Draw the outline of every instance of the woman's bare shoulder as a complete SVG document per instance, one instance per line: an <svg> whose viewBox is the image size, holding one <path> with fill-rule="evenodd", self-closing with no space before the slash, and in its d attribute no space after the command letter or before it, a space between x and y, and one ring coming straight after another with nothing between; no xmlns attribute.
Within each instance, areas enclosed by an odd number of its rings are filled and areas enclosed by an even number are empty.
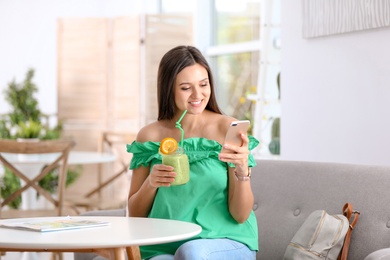
<svg viewBox="0 0 390 260"><path fill-rule="evenodd" d="M213 139L221 143L223 142L225 136L231 122L237 120L234 118L226 115L216 114L209 117L209 128L206 129L206 135L209 139Z"/></svg>
<svg viewBox="0 0 390 260"><path fill-rule="evenodd" d="M137 139L136 137L137 142L148 142L146 141L158 142L160 141L161 131L161 127L162 127L159 121L156 121L141 128L137 135Z"/></svg>
<svg viewBox="0 0 390 260"><path fill-rule="evenodd" d="M219 131L223 132L221 133L226 133L227 130L231 122L236 121L237 119L233 117L225 115L220 115L212 119L214 120L212 121L216 122L216 126L218 127Z"/></svg>

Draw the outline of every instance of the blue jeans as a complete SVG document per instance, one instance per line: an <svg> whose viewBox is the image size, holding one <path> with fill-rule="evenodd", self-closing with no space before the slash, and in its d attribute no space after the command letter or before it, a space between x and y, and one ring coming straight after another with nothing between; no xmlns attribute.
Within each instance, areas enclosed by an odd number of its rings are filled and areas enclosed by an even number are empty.
<svg viewBox="0 0 390 260"><path fill-rule="evenodd" d="M214 259L217 260L224 260L222 259L231 260L240 260L238 259L247 260L252 260L256 259L256 251L252 251L245 245L239 242L233 240L227 239L195 239L197 240L192 240L185 243L178 248L174 255L170 255L166 254L157 256L150 258L150 260L210 260Z"/></svg>

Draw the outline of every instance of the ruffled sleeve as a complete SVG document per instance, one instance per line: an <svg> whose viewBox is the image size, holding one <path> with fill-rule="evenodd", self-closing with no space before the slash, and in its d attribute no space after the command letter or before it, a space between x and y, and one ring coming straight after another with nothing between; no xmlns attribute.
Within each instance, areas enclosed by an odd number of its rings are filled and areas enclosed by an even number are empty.
<svg viewBox="0 0 390 260"><path fill-rule="evenodd" d="M139 168L141 165L146 167L150 164L153 159L161 159L161 155L158 153L159 147L160 142L148 142L140 143L135 141L131 144L127 144L127 152L132 153L133 153L133 156L130 165L130 169L132 169Z"/></svg>
<svg viewBox="0 0 390 260"><path fill-rule="evenodd" d="M222 145L217 142L216 141L204 138L188 138L183 141L183 146L186 153L188 157L190 164L194 162L199 161L205 159L214 159L218 160L218 155L221 151ZM159 150L160 142L147 142L141 143L134 141L133 143L127 145L127 152L134 153L130 165L130 169L139 168L141 165L146 167L150 165L153 160L157 160L161 161L161 155L159 154ZM254 149L260 142L252 136L248 136L249 140L249 144L248 147L250 151ZM252 154L250 154L248 160L248 166L251 167L255 166L256 164ZM233 163L231 166L234 167Z"/></svg>

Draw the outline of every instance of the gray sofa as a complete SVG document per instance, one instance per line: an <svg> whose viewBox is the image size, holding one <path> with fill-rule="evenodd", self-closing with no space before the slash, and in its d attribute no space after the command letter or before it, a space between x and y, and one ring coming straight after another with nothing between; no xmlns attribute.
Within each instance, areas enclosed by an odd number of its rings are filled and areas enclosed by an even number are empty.
<svg viewBox="0 0 390 260"><path fill-rule="evenodd" d="M294 234L312 211L319 209L325 209L331 214L340 214L344 203L349 202L361 213L358 223L352 235L349 256L349 260L357 260L390 259L389 249L390 243L390 167L329 163L287 161L277 160L258 160L257 165L252 171L252 186L255 198L254 210L258 220L259 242L260 249L257 255L257 259L272 260L282 259L286 248ZM87 215L125 215L125 210L116 210L112 211L102 211L88 212ZM75 260L93 259L93 254L75 254Z"/></svg>

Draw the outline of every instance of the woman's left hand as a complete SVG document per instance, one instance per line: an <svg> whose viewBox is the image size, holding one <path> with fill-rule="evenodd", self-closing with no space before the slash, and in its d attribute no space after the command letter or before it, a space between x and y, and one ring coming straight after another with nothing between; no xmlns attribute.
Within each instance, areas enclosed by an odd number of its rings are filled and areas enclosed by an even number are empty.
<svg viewBox="0 0 390 260"><path fill-rule="evenodd" d="M235 164L235 170L228 167L229 181L229 196L228 200L229 206L229 211L233 218L239 223L245 222L248 218L252 209L254 200L250 184L250 181L241 181L237 178L234 177L234 173L237 176L249 176L248 160L249 152L248 146L249 140L246 134L241 134L242 146L239 146L224 144L224 152L219 154L219 159L224 162L229 163Z"/></svg>
<svg viewBox="0 0 390 260"><path fill-rule="evenodd" d="M226 149L230 151L232 151L232 153L227 152L221 153L219 155L219 159L224 162L231 163L235 164L237 174L244 176L248 176L248 159L249 151L248 146L249 140L247 136L247 135L242 133L241 138L243 142L242 146L238 146L226 144L223 145L224 149Z"/></svg>

